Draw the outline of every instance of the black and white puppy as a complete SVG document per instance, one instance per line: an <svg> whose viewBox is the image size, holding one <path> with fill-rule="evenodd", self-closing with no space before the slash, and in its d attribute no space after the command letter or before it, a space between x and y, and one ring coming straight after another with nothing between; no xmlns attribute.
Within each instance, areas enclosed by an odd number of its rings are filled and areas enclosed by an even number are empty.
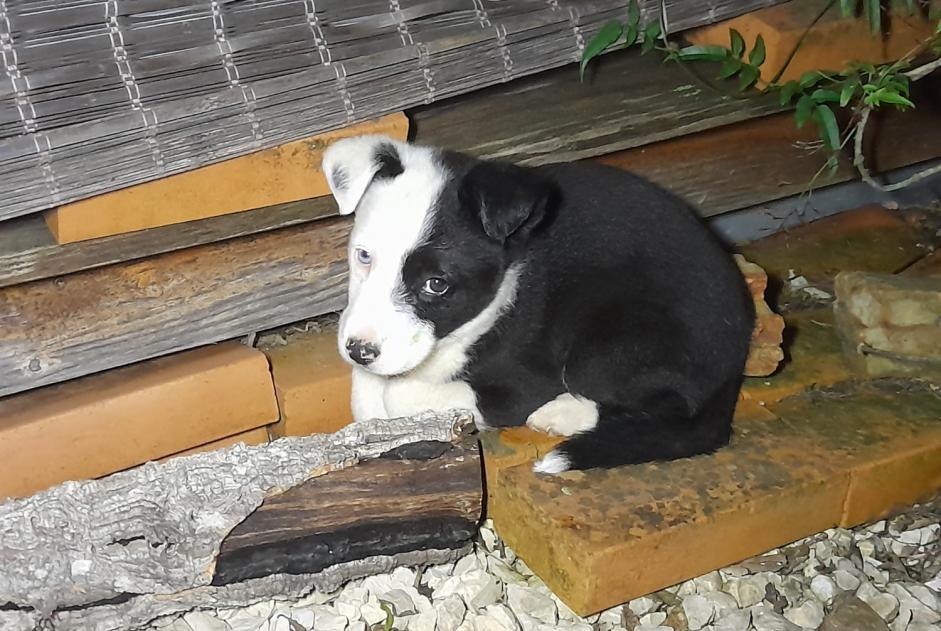
<svg viewBox="0 0 941 631"><path fill-rule="evenodd" d="M322 166L342 214L357 212L349 246L349 302L340 320L339 351L353 366L353 419L402 417L429 410L471 409L479 427L523 425L570 438L534 465L537 472L550 473L679 458L710 452L727 443L753 324L752 304L739 268L686 203L638 177L613 168L573 164L528 168L492 162L373 135L340 140L326 151Z"/></svg>

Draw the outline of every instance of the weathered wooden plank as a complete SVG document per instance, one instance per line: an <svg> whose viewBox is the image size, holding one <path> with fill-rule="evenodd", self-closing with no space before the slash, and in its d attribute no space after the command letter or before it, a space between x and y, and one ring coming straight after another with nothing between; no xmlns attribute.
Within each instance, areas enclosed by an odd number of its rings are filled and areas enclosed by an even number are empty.
<svg viewBox="0 0 941 631"><path fill-rule="evenodd" d="M817 147L817 131L810 126L797 130L790 113L784 113L604 156L598 161L636 172L685 197L697 206L706 217L806 192L811 185L815 188L858 179L849 151L842 155L839 168L834 175L823 174L814 182L814 178L827 158ZM930 92L938 86L917 86L916 99L923 106L908 112L886 111L871 125L868 137L867 160L872 167L882 172L941 157L941 110L935 104Z"/></svg>
<svg viewBox="0 0 941 631"><path fill-rule="evenodd" d="M332 197L328 196L180 224L60 246L56 244L40 216L32 216L0 223L0 287L72 273L115 263L124 262L191 247L290 226L336 214L336 205Z"/></svg>
<svg viewBox="0 0 941 631"><path fill-rule="evenodd" d="M574 64L412 111L412 127L416 141L463 151L483 157L532 164L567 161L598 156L757 117L782 110L773 98L740 99L705 87L678 64L664 64L661 57L652 54L643 56L636 49L601 57L583 84ZM707 78L716 77L719 68L712 64L694 64L692 68Z"/></svg>
<svg viewBox="0 0 941 631"><path fill-rule="evenodd" d="M225 584L277 573L313 573L335 564L383 554L392 554L419 549L451 549L464 546L474 538L482 511L482 472L477 440L469 439L457 444L428 442L409 445L357 466L318 477L277 496L270 497L224 539L216 563L214 584Z"/></svg>
<svg viewBox="0 0 941 631"><path fill-rule="evenodd" d="M306 318L342 307L345 300L345 245L350 223L345 219L333 218L319 222L162 255L141 262L125 263L57 278L0 289L0 396L76 377Z"/></svg>

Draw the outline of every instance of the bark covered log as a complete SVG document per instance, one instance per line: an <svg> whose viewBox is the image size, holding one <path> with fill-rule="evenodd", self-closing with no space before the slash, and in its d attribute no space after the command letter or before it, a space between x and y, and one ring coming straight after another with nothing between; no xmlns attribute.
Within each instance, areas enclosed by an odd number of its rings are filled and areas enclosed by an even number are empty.
<svg viewBox="0 0 941 631"><path fill-rule="evenodd" d="M283 439L257 447L236 446L227 450L174 459L163 464L152 463L96 481L70 482L30 497L0 503L0 603L10 603L3 614L8 619L25 612L13 608L35 608L35 615L63 620L103 605L131 611L141 620L169 606L164 601L196 602L195 589L214 599L229 592L210 589L222 540L268 497L319 476L421 441L453 442L470 426L469 416L457 412L447 415L428 414L410 418L356 423L336 433ZM362 565L367 556L336 559ZM113 628L98 624L79 628Z"/></svg>

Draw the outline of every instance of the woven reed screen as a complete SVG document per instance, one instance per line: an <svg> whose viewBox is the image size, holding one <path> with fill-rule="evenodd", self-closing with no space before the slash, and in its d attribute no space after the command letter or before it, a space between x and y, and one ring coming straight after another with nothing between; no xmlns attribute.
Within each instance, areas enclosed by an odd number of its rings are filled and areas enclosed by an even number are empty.
<svg viewBox="0 0 941 631"><path fill-rule="evenodd" d="M0 186L4 192L0 221L286 142L394 111L469 91L578 60L585 43L605 21L625 15L627 0L567 1L553 0L0 0L0 44L6 79L0 86ZM663 10L673 32L772 4L778 0L666 0ZM661 13L660 0L640 1L647 20Z"/></svg>

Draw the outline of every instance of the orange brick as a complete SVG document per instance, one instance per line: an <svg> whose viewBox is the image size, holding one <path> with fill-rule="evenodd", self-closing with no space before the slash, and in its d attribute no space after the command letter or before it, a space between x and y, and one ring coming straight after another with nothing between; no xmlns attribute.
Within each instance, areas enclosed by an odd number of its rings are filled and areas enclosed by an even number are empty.
<svg viewBox="0 0 941 631"><path fill-rule="evenodd" d="M623 467L607 471L571 472L558 476L535 476L528 462L502 470L495 482L488 475L489 512L500 535L570 608L585 616L837 525L856 523L928 494L941 486L941 427L941 402L927 387L878 384L853 384L832 393L794 397L778 408L778 415L738 424L732 444L712 455L669 462Z"/></svg>
<svg viewBox="0 0 941 631"><path fill-rule="evenodd" d="M200 219L327 195L330 191L321 170L322 154L327 145L338 138L371 133L385 134L404 140L408 131L408 121L404 114L398 113L335 131L303 139L276 147L65 205L45 213L46 222L58 243L63 244Z"/></svg>
<svg viewBox="0 0 941 631"><path fill-rule="evenodd" d="M286 345L263 349L268 356L272 370L277 398L281 413L279 422L271 426L270 433L274 437L307 435L317 433L331 433L339 430L353 420L350 406L351 384L351 369L338 355L335 330L329 329L324 331L292 334Z"/></svg>
<svg viewBox="0 0 941 631"><path fill-rule="evenodd" d="M809 32L782 76L781 81L797 79L805 72L813 70L842 71L852 62L887 63L900 58L930 37L933 31L933 23L919 15L910 16L900 11L893 14L885 37L872 36L866 19L843 18L837 3ZM778 72L804 32L825 4L827 0L794 0L686 32L684 36L694 44L729 46L729 29L736 29L742 34L750 51L759 33L765 39L767 54L766 61L761 67L761 79L768 82Z"/></svg>
<svg viewBox="0 0 941 631"><path fill-rule="evenodd" d="M0 472L0 498L28 495L65 481L99 477L274 422L279 417L267 360L262 353L233 342L181 353L0 399L0 461L5 462Z"/></svg>
<svg viewBox="0 0 941 631"><path fill-rule="evenodd" d="M253 446L263 444L269 441L268 427L259 427L220 439L179 452L159 459L160 462L164 462L173 458L214 451L227 448L243 442L247 446Z"/></svg>

